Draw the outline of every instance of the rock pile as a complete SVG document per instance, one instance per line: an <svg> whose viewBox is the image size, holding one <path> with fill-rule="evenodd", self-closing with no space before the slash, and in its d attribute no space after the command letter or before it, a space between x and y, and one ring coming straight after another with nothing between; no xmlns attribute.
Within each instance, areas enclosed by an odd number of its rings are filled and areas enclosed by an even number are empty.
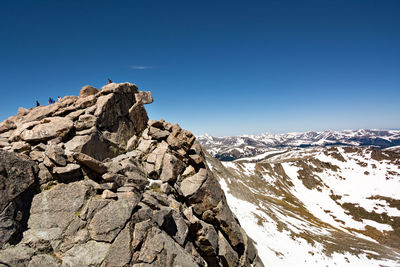
<svg viewBox="0 0 400 267"><path fill-rule="evenodd" d="M253 243L248 237L229 208L222 190L208 167L201 147L191 133L163 120L157 121L149 120L143 105L153 102L151 92L140 92L135 85L128 83L112 83L99 90L88 85L82 88L79 97L67 96L57 103L28 110L21 108L16 115L0 123L0 266L252 266L262 266Z"/></svg>

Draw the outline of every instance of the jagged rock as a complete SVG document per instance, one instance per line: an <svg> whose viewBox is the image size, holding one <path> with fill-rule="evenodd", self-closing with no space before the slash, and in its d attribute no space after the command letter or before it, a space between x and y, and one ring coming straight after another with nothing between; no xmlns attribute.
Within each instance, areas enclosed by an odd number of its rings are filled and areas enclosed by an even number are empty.
<svg viewBox="0 0 400 267"><path fill-rule="evenodd" d="M5 149L17 151L26 155L4 154L5 162L17 156L18 161L11 163L12 171L27 180L12 188L0 187L0 242L0 264L31 266L240 266L259 265L259 259L253 244L247 236L230 210L219 184L206 165L203 151L191 133L163 120L149 121L143 105L153 101L151 92L138 92L135 85L128 83L118 84L112 83L99 90L89 86L83 87L79 97L68 96L52 105L24 110L0 124L0 186L5 177L10 181L10 167L1 160ZM28 161L28 157L39 163ZM11 247L7 242L17 244ZM13 192L8 195L2 192Z"/></svg>
<svg viewBox="0 0 400 267"><path fill-rule="evenodd" d="M137 150L142 151L144 153L148 153L155 147L156 141L154 140L146 140L142 139L139 144L137 148Z"/></svg>
<svg viewBox="0 0 400 267"><path fill-rule="evenodd" d="M79 117L78 121L74 122L76 123L74 124L77 131L80 131L94 127L96 125L97 117L93 115L89 114L84 114Z"/></svg>
<svg viewBox="0 0 400 267"><path fill-rule="evenodd" d="M188 150L192 145L195 140L195 136L193 136L193 134L188 131L184 130L176 130L176 129L172 131L172 133L168 136L167 141L168 143L172 148L177 149L184 148L182 149Z"/></svg>
<svg viewBox="0 0 400 267"><path fill-rule="evenodd" d="M14 152L18 152L20 153L25 151L29 151L31 147L28 143L21 141L19 142L14 142L12 145L12 149Z"/></svg>
<svg viewBox="0 0 400 267"><path fill-rule="evenodd" d="M107 199L113 199L117 198L117 194L109 190L104 190L102 194L102 198Z"/></svg>
<svg viewBox="0 0 400 267"><path fill-rule="evenodd" d="M199 249L202 254L206 256L208 261L216 261L211 259L217 255L218 247L218 235L216 231L213 226L202 221L196 218L193 223L190 227L192 236L195 240L196 245Z"/></svg>
<svg viewBox="0 0 400 267"><path fill-rule="evenodd" d="M70 112L67 116L66 114L66 118L68 118L74 121L80 116L85 113L85 110L78 110Z"/></svg>
<svg viewBox="0 0 400 267"><path fill-rule="evenodd" d="M115 238L125 225L127 221L131 216L133 208L136 206L140 199L132 200L123 200L111 201L108 205L101 209L95 214L88 227L91 236L93 240L100 241L111 242Z"/></svg>
<svg viewBox="0 0 400 267"><path fill-rule="evenodd" d="M27 114L28 112L29 114L29 110L25 108L21 107L20 107L17 112L17 116L23 116Z"/></svg>
<svg viewBox="0 0 400 267"><path fill-rule="evenodd" d="M53 173L63 180L67 180L77 178L83 174L81 174L80 165L76 164L69 164L64 167L54 167L53 169Z"/></svg>
<svg viewBox="0 0 400 267"><path fill-rule="evenodd" d="M59 166L61 166L65 167L67 164L66 157L65 159L64 151L60 146L56 145L49 145L45 151L45 155L50 159L56 164Z"/></svg>
<svg viewBox="0 0 400 267"><path fill-rule="evenodd" d="M131 151L135 149L136 146L138 141L138 137L135 135L133 136L128 140L126 149L128 150L126 151Z"/></svg>
<svg viewBox="0 0 400 267"><path fill-rule="evenodd" d="M100 95L104 95L112 93L121 94L133 94L138 92L138 88L135 84L129 83L111 83L102 87L100 92L99 93Z"/></svg>
<svg viewBox="0 0 400 267"><path fill-rule="evenodd" d="M21 140L21 134L26 130L32 129L35 126L41 123L39 122L41 121L31 121L33 122L28 122L24 123L18 127L18 128L11 132L9 138L8 137L9 142L15 142Z"/></svg>
<svg viewBox="0 0 400 267"><path fill-rule="evenodd" d="M200 188L207 177L207 170L205 169L200 169L199 172L192 176L185 178L182 182L180 188L182 192L185 197L189 196L193 194Z"/></svg>
<svg viewBox="0 0 400 267"><path fill-rule="evenodd" d="M191 165L189 165L184 171L182 175L182 178L184 178L188 176L194 175L195 173L195 168Z"/></svg>
<svg viewBox="0 0 400 267"><path fill-rule="evenodd" d="M153 99L152 94L150 91L142 91L135 93L135 96L136 102L143 104L148 104L153 103Z"/></svg>
<svg viewBox="0 0 400 267"><path fill-rule="evenodd" d="M218 235L218 244L219 250L218 255L223 259L223 263L227 266L233 266L231 267L239 266L239 259L237 254L230 245L221 232L219 232Z"/></svg>
<svg viewBox="0 0 400 267"><path fill-rule="evenodd" d="M148 133L148 135L152 137L154 139L159 140L166 139L170 134L170 132L165 130L162 130L158 128L154 127L150 127Z"/></svg>
<svg viewBox="0 0 400 267"><path fill-rule="evenodd" d="M31 142L42 141L46 141L58 137L62 138L66 136L70 131L73 127L73 123L70 119L66 118L58 117L50 117L52 118L47 118L42 121L42 123L35 126L30 130L24 130L21 134L21 138L26 141Z"/></svg>
<svg viewBox="0 0 400 267"><path fill-rule="evenodd" d="M85 85L87 86L83 86L80 91L79 97L83 97L82 98L92 95L96 95L99 91L98 89L89 85Z"/></svg>
<svg viewBox="0 0 400 267"><path fill-rule="evenodd" d="M76 101L74 105L76 109L84 109L94 105L96 103L97 99L95 95L91 95L81 98L80 96L77 101Z"/></svg>
<svg viewBox="0 0 400 267"><path fill-rule="evenodd" d="M67 251L62 259L62 267L77 266L98 266L102 263L105 258L110 247L110 244L102 242L97 242L92 240L86 243L75 245L74 247Z"/></svg>
<svg viewBox="0 0 400 267"><path fill-rule="evenodd" d="M42 162L43 160L45 155L44 152L40 151L32 151L29 153L29 157L33 160L35 161Z"/></svg>
<svg viewBox="0 0 400 267"><path fill-rule="evenodd" d="M156 121L154 120L149 120L148 122L148 126L150 127L154 127L162 130L164 129L164 125L165 121L163 120Z"/></svg>
<svg viewBox="0 0 400 267"><path fill-rule="evenodd" d="M178 176L182 171L184 167L184 166L183 162L173 155L172 155L168 153L164 155L163 162L162 173L161 171L160 179L163 181L168 182L176 180Z"/></svg>
<svg viewBox="0 0 400 267"><path fill-rule="evenodd" d="M4 264L4 266L27 266L29 262L35 251L31 248L26 246L18 245L20 246L10 247L4 250L0 250L0 264Z"/></svg>
<svg viewBox="0 0 400 267"><path fill-rule="evenodd" d="M100 161L104 160L106 158L112 158L118 154L118 150L107 140L97 131L89 135L76 136L66 143L65 144L65 149L66 153L72 154L75 152L80 152L84 154L88 155Z"/></svg>
<svg viewBox="0 0 400 267"><path fill-rule="evenodd" d="M39 180L39 184L42 184L47 183L47 182L52 180L53 178L51 174L48 170L44 163L40 163L39 166L39 171L38 176Z"/></svg>
<svg viewBox="0 0 400 267"><path fill-rule="evenodd" d="M3 133L16 128L16 124L12 120L8 119L0 123L0 133Z"/></svg>
<svg viewBox="0 0 400 267"><path fill-rule="evenodd" d="M104 174L107 170L107 167L101 162L85 154L77 152L73 154L74 159L79 163L87 167L93 171L100 174Z"/></svg>
<svg viewBox="0 0 400 267"><path fill-rule="evenodd" d="M228 238L232 246L236 246L240 245L244 246L245 243L244 240L240 225L236 222L235 217L227 205L226 200L222 200L214 210L216 214L215 218L220 222L221 226L222 229Z"/></svg>
<svg viewBox="0 0 400 267"><path fill-rule="evenodd" d="M193 260L192 256L185 251L182 247L175 243L173 239L164 232L154 227L148 232L146 239L143 244L137 259L135 263L140 262L156 264L163 266L198 266L196 262Z"/></svg>
<svg viewBox="0 0 400 267"><path fill-rule="evenodd" d="M43 255L37 255L33 256L31 260L28 265L28 267L44 267L42 266L51 267L58 267L60 262L59 261L58 259L53 256L45 254L41 254Z"/></svg>
<svg viewBox="0 0 400 267"><path fill-rule="evenodd" d="M91 189L82 182L74 182L69 184L60 184L53 187L38 194L33 198L30 217L29 216L28 224L30 231L36 233L41 236L52 237L55 239L60 236L73 219L76 217L76 213L81 209L86 199L90 195Z"/></svg>
<svg viewBox="0 0 400 267"><path fill-rule="evenodd" d="M123 267L128 265L131 259L131 237L132 235L130 229L132 224L128 223L125 227L119 234L114 241L110 247L107 254L102 266L119 266Z"/></svg>
<svg viewBox="0 0 400 267"><path fill-rule="evenodd" d="M35 171L38 167L34 162L21 157L17 154L0 150L0 223L0 228L1 232L0 239L0 250L6 242L8 242L11 236L16 233L19 224L17 216L17 208L15 204L13 204L21 194L33 184L35 180Z"/></svg>

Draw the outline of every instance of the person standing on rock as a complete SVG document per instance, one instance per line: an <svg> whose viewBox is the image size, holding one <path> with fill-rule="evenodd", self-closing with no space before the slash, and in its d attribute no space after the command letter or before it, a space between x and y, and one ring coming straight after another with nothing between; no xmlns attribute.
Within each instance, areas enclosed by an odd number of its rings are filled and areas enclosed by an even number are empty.
<svg viewBox="0 0 400 267"><path fill-rule="evenodd" d="M112 81L109 77L108 80L107 84L113 83L112 82Z"/></svg>
<svg viewBox="0 0 400 267"><path fill-rule="evenodd" d="M40 106L40 104L36 99L36 107Z"/></svg>
<svg viewBox="0 0 400 267"><path fill-rule="evenodd" d="M50 96L48 102L50 104L56 103L55 102Z"/></svg>
<svg viewBox="0 0 400 267"><path fill-rule="evenodd" d="M58 102L62 99L61 98L59 95L57 98L57 102Z"/></svg>

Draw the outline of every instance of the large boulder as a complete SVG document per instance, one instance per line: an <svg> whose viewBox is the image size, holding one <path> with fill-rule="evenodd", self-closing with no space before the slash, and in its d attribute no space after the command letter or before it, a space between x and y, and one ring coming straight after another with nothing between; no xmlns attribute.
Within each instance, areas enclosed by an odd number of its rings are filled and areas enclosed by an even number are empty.
<svg viewBox="0 0 400 267"><path fill-rule="evenodd" d="M21 218L17 219L17 215L24 212L24 206L19 205L18 197L27 190L35 181L35 172L37 172L38 168L36 163L32 161L22 157L16 153L8 152L0 150L0 248L18 231ZM22 214L18 215L21 217Z"/></svg>
<svg viewBox="0 0 400 267"><path fill-rule="evenodd" d="M99 91L98 89L89 85L85 85L87 86L83 86L80 91L79 97L82 98L92 95L96 95Z"/></svg>
<svg viewBox="0 0 400 267"><path fill-rule="evenodd" d="M36 142L41 141L43 142L57 137L64 138L70 132L73 127L73 123L71 119L60 117L51 117L45 119L41 121L41 123L35 126L30 130L26 130L21 133L21 138L28 142Z"/></svg>

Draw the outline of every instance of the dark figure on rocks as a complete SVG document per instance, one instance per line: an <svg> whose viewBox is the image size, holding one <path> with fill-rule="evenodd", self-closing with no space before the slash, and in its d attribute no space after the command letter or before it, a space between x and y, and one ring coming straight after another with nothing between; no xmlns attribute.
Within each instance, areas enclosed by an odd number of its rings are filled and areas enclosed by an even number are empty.
<svg viewBox="0 0 400 267"><path fill-rule="evenodd" d="M51 104L55 103L56 102L52 99L54 98L49 97L48 103Z"/></svg>
<svg viewBox="0 0 400 267"><path fill-rule="evenodd" d="M112 80L108 78L108 80L107 84L113 83L112 82Z"/></svg>
<svg viewBox="0 0 400 267"><path fill-rule="evenodd" d="M36 99L36 107L40 106L40 104Z"/></svg>

